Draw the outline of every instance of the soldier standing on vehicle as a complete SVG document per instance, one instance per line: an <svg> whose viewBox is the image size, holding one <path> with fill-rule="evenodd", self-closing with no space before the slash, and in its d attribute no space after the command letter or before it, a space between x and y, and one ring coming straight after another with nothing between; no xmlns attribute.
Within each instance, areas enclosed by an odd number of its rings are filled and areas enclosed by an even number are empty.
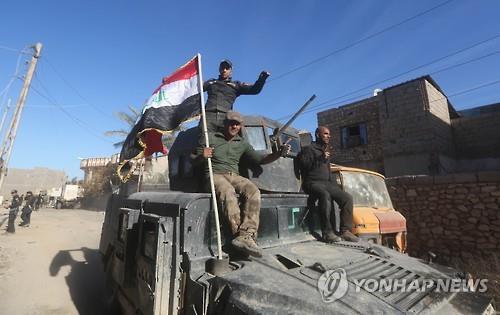
<svg viewBox="0 0 500 315"><path fill-rule="evenodd" d="M201 143L192 159L193 165L199 165L208 158L212 158L212 163L215 189L218 200L222 206L221 211L227 222L234 238L232 242L233 247L246 254L258 257L262 256L262 250L257 246L256 241L259 223L260 203L260 192L256 185L246 178L239 175L238 166L241 159L245 158L249 161L256 164L266 164L274 161L284 154L289 154L290 146L281 146L278 151L264 156L259 155L247 141L240 136L243 120L241 115L237 112L229 111L225 120L223 132L209 133L209 141L210 147L206 147ZM238 204L238 193L243 200L241 210ZM208 166L205 174L208 181Z"/></svg>
<svg viewBox="0 0 500 315"><path fill-rule="evenodd" d="M323 240L328 243L344 240L354 242L359 241L358 237L351 233L353 208L353 200L351 195L341 189L335 180L332 181L330 167L331 154L328 149L330 138L330 133L329 129L323 126L319 126L315 131L316 141L306 147L299 153L298 157L302 178L302 186L304 191L319 201L318 208L320 217ZM333 208L333 201L337 202L341 209L340 220L340 237L335 234L333 229L335 216L332 212Z"/></svg>
<svg viewBox="0 0 500 315"><path fill-rule="evenodd" d="M26 192L24 208L23 206L22 211L21 218L23 222L20 223L19 226L23 226L28 227L30 223L31 214L33 210L35 201L35 197L33 195L31 191Z"/></svg>
<svg viewBox="0 0 500 315"><path fill-rule="evenodd" d="M15 233L15 220L17 216L17 214L21 205L21 200L16 189L15 191L15 189L11 191L11 199L12 197L11 203L9 207L9 216L8 221L7 232L11 233Z"/></svg>
<svg viewBox="0 0 500 315"><path fill-rule="evenodd" d="M208 98L205 106L206 110L207 130L214 132L222 128L227 112L233 110L233 105L237 97L241 95L254 95L259 94L263 87L267 78L271 75L266 71L261 72L257 80L254 85L232 80L232 62L224 58L219 65L219 75L218 79L210 79L205 82L203 88L208 94ZM200 121L200 129L201 127L201 119Z"/></svg>

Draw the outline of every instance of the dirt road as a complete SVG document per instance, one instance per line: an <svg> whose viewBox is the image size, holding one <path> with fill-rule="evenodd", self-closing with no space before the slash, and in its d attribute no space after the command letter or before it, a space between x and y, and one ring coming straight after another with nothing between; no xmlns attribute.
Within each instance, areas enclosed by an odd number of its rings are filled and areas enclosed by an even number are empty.
<svg viewBox="0 0 500 315"><path fill-rule="evenodd" d="M17 226L20 221L19 216L16 220L16 234L5 233L7 210L1 209L0 214L0 314L22 315L97 314L104 314L104 276L98 251L99 240L104 213L84 210L65 210L43 209L32 213L31 227L21 227Z"/></svg>

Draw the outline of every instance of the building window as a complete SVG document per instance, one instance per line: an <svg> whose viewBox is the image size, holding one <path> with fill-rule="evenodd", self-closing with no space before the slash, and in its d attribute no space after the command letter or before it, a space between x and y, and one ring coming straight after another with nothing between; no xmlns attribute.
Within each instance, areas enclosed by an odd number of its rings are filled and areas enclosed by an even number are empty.
<svg viewBox="0 0 500 315"><path fill-rule="evenodd" d="M367 144L367 132L365 123L361 123L356 125L344 127L341 130L341 142L342 148L350 148L362 145Z"/></svg>

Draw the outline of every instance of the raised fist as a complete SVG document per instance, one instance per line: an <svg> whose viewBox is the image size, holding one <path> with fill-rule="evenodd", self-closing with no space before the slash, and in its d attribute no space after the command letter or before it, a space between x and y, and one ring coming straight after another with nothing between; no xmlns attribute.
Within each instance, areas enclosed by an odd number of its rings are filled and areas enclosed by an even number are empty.
<svg viewBox="0 0 500 315"><path fill-rule="evenodd" d="M271 74L267 71L262 71L260 74L260 78L267 79L270 75Z"/></svg>

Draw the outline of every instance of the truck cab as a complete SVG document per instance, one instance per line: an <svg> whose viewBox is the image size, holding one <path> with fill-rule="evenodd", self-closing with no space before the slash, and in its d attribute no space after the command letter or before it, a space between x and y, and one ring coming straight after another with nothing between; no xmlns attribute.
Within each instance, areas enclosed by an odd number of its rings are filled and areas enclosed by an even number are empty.
<svg viewBox="0 0 500 315"><path fill-rule="evenodd" d="M335 179L342 189L350 194L353 198L353 228L352 232L361 238L371 242L385 246L402 252L406 252L406 220L402 214L394 209L385 181L384 176L376 172L362 169L341 166L332 164L330 168Z"/></svg>

